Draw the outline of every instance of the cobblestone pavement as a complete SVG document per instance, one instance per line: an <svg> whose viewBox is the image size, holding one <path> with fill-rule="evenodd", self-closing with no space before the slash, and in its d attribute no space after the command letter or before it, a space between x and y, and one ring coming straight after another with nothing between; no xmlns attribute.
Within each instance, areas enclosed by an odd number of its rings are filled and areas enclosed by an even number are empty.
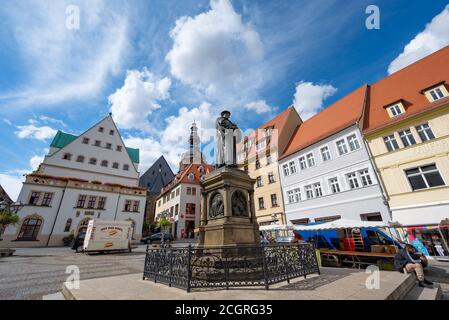
<svg viewBox="0 0 449 320"><path fill-rule="evenodd" d="M89 255L77 254L72 250L66 247L52 248L21 248L17 250L14 256L0 259L0 300L21 299L41 299L43 295L54 293L61 291L62 285L66 280L69 275L66 271L67 266L75 265L80 268L80 280L126 274L143 272L144 262L144 255L146 246L140 245L130 253L100 254Z"/></svg>

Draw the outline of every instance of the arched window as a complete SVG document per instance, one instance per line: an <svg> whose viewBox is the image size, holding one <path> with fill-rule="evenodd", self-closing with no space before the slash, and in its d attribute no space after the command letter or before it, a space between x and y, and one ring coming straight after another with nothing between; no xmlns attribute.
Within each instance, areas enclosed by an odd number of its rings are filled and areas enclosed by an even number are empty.
<svg viewBox="0 0 449 320"><path fill-rule="evenodd" d="M85 232L86 231L90 220L92 219L89 218L87 218L83 220L79 223L78 228L78 233L83 232Z"/></svg>
<svg viewBox="0 0 449 320"><path fill-rule="evenodd" d="M193 181L195 179L195 175L193 173L189 173L188 176L188 180Z"/></svg>
<svg viewBox="0 0 449 320"><path fill-rule="evenodd" d="M101 165L103 167L107 167L108 165L108 161L106 160L102 160Z"/></svg>
<svg viewBox="0 0 449 320"><path fill-rule="evenodd" d="M64 232L69 232L72 224L72 219L70 218L68 219L67 219L64 230Z"/></svg>
<svg viewBox="0 0 449 320"><path fill-rule="evenodd" d="M32 217L25 219L22 224L20 231L18 235L18 240L27 241L32 241L36 240L38 234L41 226L42 224L42 219L38 217Z"/></svg>

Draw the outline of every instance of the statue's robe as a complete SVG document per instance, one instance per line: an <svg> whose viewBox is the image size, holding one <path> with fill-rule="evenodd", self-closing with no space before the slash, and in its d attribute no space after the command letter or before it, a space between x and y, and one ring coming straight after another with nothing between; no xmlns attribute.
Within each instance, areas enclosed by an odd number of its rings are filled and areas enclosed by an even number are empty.
<svg viewBox="0 0 449 320"><path fill-rule="evenodd" d="M216 163L217 167L225 165L232 166L237 164L236 157L236 143L241 140L241 131L229 120L223 117L219 117L216 122Z"/></svg>

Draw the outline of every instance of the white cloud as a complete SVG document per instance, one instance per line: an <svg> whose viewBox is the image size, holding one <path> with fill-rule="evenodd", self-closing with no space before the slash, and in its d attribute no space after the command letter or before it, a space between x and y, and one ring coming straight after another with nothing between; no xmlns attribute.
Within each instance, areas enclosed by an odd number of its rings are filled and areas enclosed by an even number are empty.
<svg viewBox="0 0 449 320"><path fill-rule="evenodd" d="M180 143L186 145L190 132L191 123L196 122L201 140L204 142L208 141L215 134L214 123L214 118L212 114L210 103L202 103L200 106L190 109L183 107L178 110L178 115L170 117L166 119L167 125L161 136L161 140L163 144L170 143Z"/></svg>
<svg viewBox="0 0 449 320"><path fill-rule="evenodd" d="M31 138L43 141L52 138L56 135L57 131L51 127L45 126L38 127L33 124L28 124L30 125L18 126L16 127L20 130L15 132L16 136L22 139L25 138Z"/></svg>
<svg viewBox="0 0 449 320"><path fill-rule="evenodd" d="M257 100L259 101L255 101L248 103L243 107L247 109L247 110L254 111L258 114L267 113L271 111L272 109L266 102L265 100Z"/></svg>
<svg viewBox="0 0 449 320"><path fill-rule="evenodd" d="M302 82L297 85L293 103L296 109L304 121L311 117L319 111L323 107L323 103L325 99L331 96L337 92L337 89L331 85L324 85L314 84L311 82Z"/></svg>
<svg viewBox="0 0 449 320"><path fill-rule="evenodd" d="M215 135L214 122L212 115L210 103L203 103L199 106L191 109L184 107L179 110L177 116L172 116L166 119L166 127L157 137L141 137L129 136L123 140L127 146L140 149L141 163L140 171L143 173L149 166L163 154L172 168L176 172L179 168L179 162L182 156L187 150L191 124L195 121L197 125L198 130L202 143L212 143L215 141L211 138Z"/></svg>
<svg viewBox="0 0 449 320"><path fill-rule="evenodd" d="M201 90L211 96L223 94L223 88L227 88L226 95L230 96L232 89L242 92L258 85L262 77L257 66L263 55L263 47L259 35L249 23L244 23L241 16L234 9L229 0L210 0L210 10L193 17L182 17L177 20L175 27L171 30L170 35L173 40L173 46L165 58L169 62L171 75L183 82Z"/></svg>
<svg viewBox="0 0 449 320"><path fill-rule="evenodd" d="M58 124L64 127L68 126L61 120L53 118L48 116L42 115L40 115L39 118L42 121L46 123Z"/></svg>
<svg viewBox="0 0 449 320"><path fill-rule="evenodd" d="M388 68L388 73L391 74L411 64L436 51L448 45L449 45L449 5L447 5L443 11L432 19L430 23L426 25L424 30L415 36L415 38L408 43L404 48L403 52L396 58L392 61Z"/></svg>
<svg viewBox="0 0 449 320"><path fill-rule="evenodd" d="M147 117L155 110L160 108L158 101L169 99L169 91L171 84L171 80L166 77L161 79L152 74L146 67L142 71L134 70L128 70L124 84L121 88L117 89L108 99L111 106L111 111L117 124L122 128L128 129L135 128L145 130L149 130L149 125Z"/></svg>
<svg viewBox="0 0 449 320"><path fill-rule="evenodd" d="M66 7L73 3L70 1L33 0L25 2L12 2L2 5L2 19L6 20L7 34L13 37L18 46L18 52L24 63L24 69L28 71L26 84L15 91L3 92L0 96L0 100L7 101L9 105L34 106L41 104L53 104L75 99L92 98L101 91L109 75L117 75L121 68L122 61L129 46L127 35L128 31L128 23L127 10L123 5L117 6L106 0L100 0L76 3L80 10L80 27L77 31L66 28Z"/></svg>
<svg viewBox="0 0 449 320"><path fill-rule="evenodd" d="M30 160L30 166L32 170L36 170L43 161L44 159L44 155L40 156L38 155L34 155Z"/></svg>
<svg viewBox="0 0 449 320"><path fill-rule="evenodd" d="M17 172L18 173L0 173L0 184L11 198L14 201L16 201L20 192L22 186L22 182L24 181L22 174Z"/></svg>

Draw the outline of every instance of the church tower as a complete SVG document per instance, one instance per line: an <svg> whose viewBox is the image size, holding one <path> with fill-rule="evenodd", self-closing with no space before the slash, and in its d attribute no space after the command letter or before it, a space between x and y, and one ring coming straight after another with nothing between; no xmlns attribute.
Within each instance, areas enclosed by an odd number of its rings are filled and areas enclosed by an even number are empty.
<svg viewBox="0 0 449 320"><path fill-rule="evenodd" d="M190 131L190 135L188 140L189 144L189 149L182 157L180 164L180 171L181 171L191 164L199 164L204 163L204 157L200 149L200 138L198 134L198 130L197 126L195 122L193 122Z"/></svg>

